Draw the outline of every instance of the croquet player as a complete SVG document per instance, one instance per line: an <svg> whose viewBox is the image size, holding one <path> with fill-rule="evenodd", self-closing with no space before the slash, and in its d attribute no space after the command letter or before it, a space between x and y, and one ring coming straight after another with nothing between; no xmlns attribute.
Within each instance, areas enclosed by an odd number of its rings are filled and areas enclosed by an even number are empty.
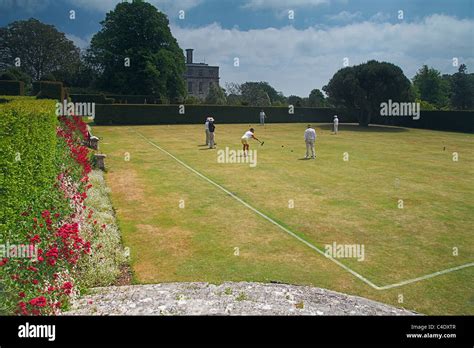
<svg viewBox="0 0 474 348"><path fill-rule="evenodd" d="M209 146L210 137L209 128L209 117L207 117L205 123L205 127L206 141L206 145Z"/></svg>
<svg viewBox="0 0 474 348"><path fill-rule="evenodd" d="M339 133L338 132L338 128L339 120L336 114L334 117L333 124L334 135L335 134Z"/></svg>
<svg viewBox="0 0 474 348"><path fill-rule="evenodd" d="M214 140L215 140L214 136L215 128L214 121L213 117L209 117L208 125L209 131L209 148L211 149L215 148L215 144Z"/></svg>
<svg viewBox="0 0 474 348"><path fill-rule="evenodd" d="M254 130L255 129L251 128L247 131L246 131L244 135L242 136L241 141L243 145L243 148L244 156L246 156L248 152L249 148L249 140L253 138L254 139L258 141L259 141L254 135Z"/></svg>
<svg viewBox="0 0 474 348"><path fill-rule="evenodd" d="M316 131L312 128L310 124L308 124L307 128L304 133L304 137L306 145L306 154L305 158L308 159L310 158L310 152L311 154L311 158L316 158L315 149Z"/></svg>
<svg viewBox="0 0 474 348"><path fill-rule="evenodd" d="M264 125L265 123L266 114L265 113L263 109L260 112L260 125Z"/></svg>

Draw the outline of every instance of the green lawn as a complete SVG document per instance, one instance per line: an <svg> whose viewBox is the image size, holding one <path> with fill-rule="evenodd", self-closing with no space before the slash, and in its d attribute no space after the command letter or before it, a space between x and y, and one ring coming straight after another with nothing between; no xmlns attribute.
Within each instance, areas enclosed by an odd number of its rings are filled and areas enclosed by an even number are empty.
<svg viewBox="0 0 474 348"><path fill-rule="evenodd" d="M473 221L474 217L474 136L468 134L382 127L361 128L342 124L340 134L332 136L328 125L317 125L317 159L304 161L303 124L272 124L256 128L256 136L265 141L263 148L253 141L250 149L257 149L257 165L217 163L218 149L240 149L240 138L249 125L216 125L217 151L204 148L204 127L200 125L123 127L95 127L93 132L101 138L101 151L107 154L107 181L112 191L112 201L117 211L125 245L130 247L135 283L148 283L182 281L277 281L286 283L312 285L365 297L429 314L474 314L474 266L389 290L376 290L272 224L147 142L139 133L309 242L323 250L326 244L359 244L365 247L365 259L343 258L338 260L379 286L389 285L474 261ZM459 160L453 162L453 152L458 152ZM399 199L403 200L403 209L398 209ZM344 161L344 153L349 154L349 161Z"/></svg>

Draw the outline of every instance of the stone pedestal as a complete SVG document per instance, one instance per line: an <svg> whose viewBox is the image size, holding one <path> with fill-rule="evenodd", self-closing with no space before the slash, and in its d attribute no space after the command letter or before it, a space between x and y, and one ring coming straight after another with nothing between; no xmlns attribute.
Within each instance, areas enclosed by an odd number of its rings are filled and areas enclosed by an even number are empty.
<svg viewBox="0 0 474 348"><path fill-rule="evenodd" d="M95 158L97 167L102 170L105 170L105 161L106 155L104 154L95 154L94 156Z"/></svg>

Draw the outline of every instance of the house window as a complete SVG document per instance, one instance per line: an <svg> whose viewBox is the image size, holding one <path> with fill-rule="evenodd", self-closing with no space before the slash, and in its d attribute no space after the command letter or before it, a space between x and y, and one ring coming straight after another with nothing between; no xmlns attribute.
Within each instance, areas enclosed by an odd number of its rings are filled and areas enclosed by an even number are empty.
<svg viewBox="0 0 474 348"><path fill-rule="evenodd" d="M203 91L203 82L199 82L199 93L202 93Z"/></svg>
<svg viewBox="0 0 474 348"><path fill-rule="evenodd" d="M193 87L193 83L192 82L188 82L188 93L192 93Z"/></svg>
<svg viewBox="0 0 474 348"><path fill-rule="evenodd" d="M203 75L203 70L201 69L199 69L199 76L202 77Z"/></svg>
<svg viewBox="0 0 474 348"><path fill-rule="evenodd" d="M193 69L192 68L188 68L188 75L191 76L193 75Z"/></svg>

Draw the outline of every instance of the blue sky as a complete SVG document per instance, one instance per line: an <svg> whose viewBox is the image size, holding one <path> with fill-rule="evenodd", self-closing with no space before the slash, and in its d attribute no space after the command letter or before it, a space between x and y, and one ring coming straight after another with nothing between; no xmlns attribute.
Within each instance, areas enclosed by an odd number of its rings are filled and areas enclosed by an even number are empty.
<svg viewBox="0 0 474 348"><path fill-rule="evenodd" d="M422 64L428 64L445 73L455 73L454 57L460 63L467 63L469 72L474 72L474 0L202 0L148 0L169 16L172 31L182 48L195 48L195 60L221 66L221 86L227 82L266 81L287 95L294 94L307 96L312 88L322 88L346 60L351 65L374 59L390 61L402 67L407 77L412 78ZM85 49L93 34L98 31L106 12L114 8L118 0L0 0L0 27L13 21L33 17L57 27L79 46ZM76 20L69 20L69 10L76 11ZM185 11L185 19L178 19L179 10ZM234 58L239 58L240 66L234 66ZM289 19L289 11L294 11L294 19ZM403 18L399 18L399 11L403 11Z"/></svg>

